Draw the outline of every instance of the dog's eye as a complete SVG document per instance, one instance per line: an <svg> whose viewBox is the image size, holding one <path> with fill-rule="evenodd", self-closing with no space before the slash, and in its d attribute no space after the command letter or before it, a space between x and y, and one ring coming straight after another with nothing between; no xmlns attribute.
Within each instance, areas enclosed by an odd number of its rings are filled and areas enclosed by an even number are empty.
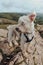
<svg viewBox="0 0 43 65"><path fill-rule="evenodd" d="M15 28L17 32L18 30L19 32L19 28Z"/></svg>
<svg viewBox="0 0 43 65"><path fill-rule="evenodd" d="M25 25L23 21L22 24L23 25Z"/></svg>

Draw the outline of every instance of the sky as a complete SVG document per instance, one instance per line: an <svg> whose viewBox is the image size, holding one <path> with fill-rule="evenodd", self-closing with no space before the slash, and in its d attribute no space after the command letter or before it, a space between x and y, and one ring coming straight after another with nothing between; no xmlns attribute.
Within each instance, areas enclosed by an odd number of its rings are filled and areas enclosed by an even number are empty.
<svg viewBox="0 0 43 65"><path fill-rule="evenodd" d="M0 12L13 12L26 13L36 11L38 13L43 13L43 0L1 0L0 3Z"/></svg>

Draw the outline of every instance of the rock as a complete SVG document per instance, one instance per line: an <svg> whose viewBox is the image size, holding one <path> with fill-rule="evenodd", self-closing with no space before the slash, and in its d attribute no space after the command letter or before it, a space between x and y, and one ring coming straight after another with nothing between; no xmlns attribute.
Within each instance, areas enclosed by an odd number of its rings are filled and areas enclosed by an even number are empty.
<svg viewBox="0 0 43 65"><path fill-rule="evenodd" d="M43 65L42 63L41 56L39 55L35 55L35 59L34 60L36 65Z"/></svg>
<svg viewBox="0 0 43 65"><path fill-rule="evenodd" d="M10 65L14 65L14 62L12 61L8 64Z"/></svg>
<svg viewBox="0 0 43 65"><path fill-rule="evenodd" d="M37 29L41 31L43 30L43 25L41 25L37 24Z"/></svg>
<svg viewBox="0 0 43 65"><path fill-rule="evenodd" d="M4 29L0 29L0 37L7 37L7 35L8 31Z"/></svg>
<svg viewBox="0 0 43 65"><path fill-rule="evenodd" d="M0 64L3 58L2 54L1 53L0 51Z"/></svg>
<svg viewBox="0 0 43 65"><path fill-rule="evenodd" d="M0 44L0 49L2 49L3 53L8 55L12 52L14 51L15 47L10 47L8 43L3 43L2 41Z"/></svg>
<svg viewBox="0 0 43 65"><path fill-rule="evenodd" d="M30 43L25 43L23 44L22 52L18 52L14 59L14 57L12 61L9 62L9 65L13 65L14 63L15 62L15 64L17 64L17 65L43 65L43 39L41 37L38 31L35 31L35 38ZM3 40L5 40L5 37L7 37L7 31L4 30L3 31L1 29L2 33L0 32L0 39L2 42L0 42L0 49L2 49L3 52L6 54L10 55L12 51L14 51L15 50L15 47L13 47L11 48L9 47L8 42L4 43ZM2 58L2 55L0 55L1 60L0 61L2 60L3 58ZM20 48L22 47L21 45ZM4 32L3 31L4 31ZM5 32L5 33L4 32ZM4 36L5 35L5 36ZM2 36L2 37L1 37ZM16 61L16 62L15 61ZM20 64L19 64L20 63Z"/></svg>
<svg viewBox="0 0 43 65"><path fill-rule="evenodd" d="M30 43L25 43L24 45L24 49L22 49L24 57L23 60L25 57L25 61L22 61L24 62L19 65L23 65L22 64L26 65L27 62L27 65L43 65L43 46L40 45L43 45L42 39L43 40L40 36L38 32L39 31L35 32L35 37L31 43L29 44ZM23 56L22 55L22 57L23 57ZM28 60L27 61L27 59L28 59Z"/></svg>

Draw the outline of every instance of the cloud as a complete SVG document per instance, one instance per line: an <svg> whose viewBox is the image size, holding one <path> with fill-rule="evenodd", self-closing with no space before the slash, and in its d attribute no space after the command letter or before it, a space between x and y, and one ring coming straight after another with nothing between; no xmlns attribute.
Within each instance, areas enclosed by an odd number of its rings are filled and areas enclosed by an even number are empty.
<svg viewBox="0 0 43 65"><path fill-rule="evenodd" d="M43 0L1 0L0 3L0 13L1 11L4 12L29 12L35 10L38 12L43 12Z"/></svg>
<svg viewBox="0 0 43 65"><path fill-rule="evenodd" d="M13 3L12 4L12 0L11 1L9 0L4 0L6 1L2 1L1 6L2 4L2 7L7 9L11 7L12 7Z"/></svg>

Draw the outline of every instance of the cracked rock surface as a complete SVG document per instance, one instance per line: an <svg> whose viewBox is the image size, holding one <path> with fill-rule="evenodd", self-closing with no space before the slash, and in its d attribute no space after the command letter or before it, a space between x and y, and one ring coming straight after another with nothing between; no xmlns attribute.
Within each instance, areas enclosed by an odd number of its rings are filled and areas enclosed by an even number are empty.
<svg viewBox="0 0 43 65"><path fill-rule="evenodd" d="M15 50L15 47L13 47L11 48L9 47L8 42L4 43L3 41L5 40L5 37L7 37L7 32L9 31L5 30L2 29L1 31L3 32L0 32L0 65L43 65L43 38L42 39L38 31L35 32L35 38L31 41L31 43L26 43L24 44L24 49L22 51L18 52L19 49L17 48L17 50L15 51L16 52L16 54L15 53L12 53ZM5 56L3 54L7 55L6 58L4 58ZM10 58L11 55L11 58ZM4 53L2 54L2 53ZM17 51L17 52L16 52ZM12 53L12 54L11 53ZM4 60L3 59L4 59Z"/></svg>

